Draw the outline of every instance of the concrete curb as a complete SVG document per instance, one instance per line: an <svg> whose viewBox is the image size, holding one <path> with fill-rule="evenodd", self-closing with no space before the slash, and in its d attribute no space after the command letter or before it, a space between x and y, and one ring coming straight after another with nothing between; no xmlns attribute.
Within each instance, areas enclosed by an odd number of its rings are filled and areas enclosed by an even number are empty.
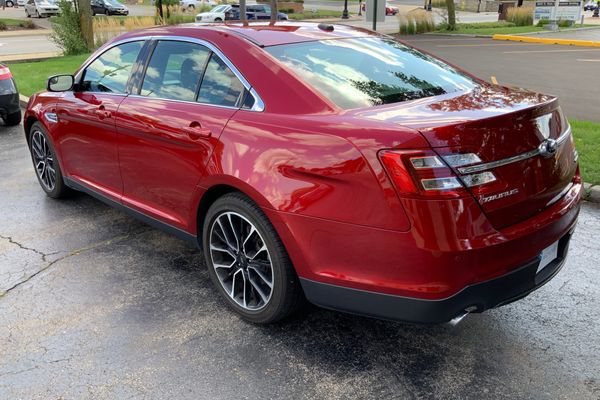
<svg viewBox="0 0 600 400"><path fill-rule="evenodd" d="M0 32L0 38L2 37L33 36L42 36L49 35L53 32L52 31L51 29L30 29L26 30L20 30L8 31Z"/></svg>
<svg viewBox="0 0 600 400"><path fill-rule="evenodd" d="M590 183L584 183L584 196L583 196L585 200L595 203L600 203L600 185L588 184Z"/></svg>
<svg viewBox="0 0 600 400"><path fill-rule="evenodd" d="M595 41L583 40L558 39L550 38L540 38L524 36L512 35L504 35L496 34L492 36L492 40L498 40L513 41L530 43L549 44L567 45L574 46L596 47L600 47L600 42Z"/></svg>
<svg viewBox="0 0 600 400"><path fill-rule="evenodd" d="M584 199L588 201L596 203L600 203L600 185L595 185L587 183L584 183ZM22 108L26 108L28 101L29 103L29 98L23 95L19 95L20 99L20 104Z"/></svg>
<svg viewBox="0 0 600 400"><path fill-rule="evenodd" d="M425 35L447 36L454 37L459 37L482 38L491 38L495 35L500 35L498 34L491 34L487 35L479 34L468 34L450 33L430 32L426 32ZM502 35L505 36L512 36L527 37L531 35L538 36L536 35L541 35L551 32L549 31L541 31L537 32L533 32L509 35ZM563 32L575 32L580 31L595 30L600 29L600 25L597 27L588 27L576 28L570 29Z"/></svg>
<svg viewBox="0 0 600 400"><path fill-rule="evenodd" d="M0 56L0 62L30 62L42 60L52 58L58 57L62 55L62 52L46 52L42 53L18 54L12 55L8 55Z"/></svg>

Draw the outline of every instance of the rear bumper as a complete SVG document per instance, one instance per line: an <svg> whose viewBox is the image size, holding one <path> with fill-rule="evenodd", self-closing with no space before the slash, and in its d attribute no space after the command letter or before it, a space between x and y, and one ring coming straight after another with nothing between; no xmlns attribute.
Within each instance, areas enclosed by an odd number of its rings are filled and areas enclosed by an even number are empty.
<svg viewBox="0 0 600 400"><path fill-rule="evenodd" d="M333 285L302 278L300 280L306 296L311 302L325 308L378 318L416 323L434 324L446 322L466 312L480 312L513 302L526 296L546 283L560 270L566 260L572 230L560 239L557 258L536 274L540 260L539 256L503 276L468 286L454 295L443 299L431 300L405 297Z"/></svg>
<svg viewBox="0 0 600 400"><path fill-rule="evenodd" d="M19 101L19 97L18 93L13 93L15 94L0 95L0 116L6 117L6 115L15 113L19 111L20 109Z"/></svg>

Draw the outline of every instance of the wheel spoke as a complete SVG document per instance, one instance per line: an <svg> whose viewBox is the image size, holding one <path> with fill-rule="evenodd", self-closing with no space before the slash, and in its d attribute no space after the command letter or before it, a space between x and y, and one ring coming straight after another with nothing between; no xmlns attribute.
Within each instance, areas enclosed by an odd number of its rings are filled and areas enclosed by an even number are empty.
<svg viewBox="0 0 600 400"><path fill-rule="evenodd" d="M238 238L235 227L234 228L233 222L231 218L231 213L228 213L227 216L227 220L228 220L231 231L235 239L236 243L236 250L239 251L240 251L239 239Z"/></svg>
<svg viewBox="0 0 600 400"><path fill-rule="evenodd" d="M249 258L251 261L255 261L254 260L257 256L259 254L262 252L267 251L267 249L266 245L263 244L261 248L258 250L256 252L253 256Z"/></svg>
<svg viewBox="0 0 600 400"><path fill-rule="evenodd" d="M249 264L248 269L254 271L268 287L272 289L273 287L272 280L268 279L269 278L265 276L263 272L262 272L254 266Z"/></svg>
<svg viewBox="0 0 600 400"><path fill-rule="evenodd" d="M241 272L241 271L239 268L232 276L232 282L231 287L230 296L235 299L235 282L237 274Z"/></svg>
<svg viewBox="0 0 600 400"><path fill-rule="evenodd" d="M218 263L213 263L215 268L226 269L230 269L235 265L237 261L234 258L234 261L229 265Z"/></svg>
<svg viewBox="0 0 600 400"><path fill-rule="evenodd" d="M233 246L230 241L227 233L221 222L221 218L220 216L217 220L217 222L222 232L224 237L222 238L227 245L232 249L237 251L236 247Z"/></svg>
<svg viewBox="0 0 600 400"><path fill-rule="evenodd" d="M242 250L246 255L246 244L253 234L253 233L257 232L253 225L252 225L249 233L248 233L246 237L243 241L242 246Z"/></svg>
<svg viewBox="0 0 600 400"><path fill-rule="evenodd" d="M268 298L257 283L256 283L250 278L249 280L251 284L254 289L259 295L261 297L262 301L266 303L268 300Z"/></svg>
<svg viewBox="0 0 600 400"><path fill-rule="evenodd" d="M212 244L210 246L211 250L227 254L233 258L235 260L236 257L235 257L234 253L231 252L231 250L224 248L218 247Z"/></svg>
<svg viewBox="0 0 600 400"><path fill-rule="evenodd" d="M247 307L246 293L247 291L247 283L246 274L243 273L243 270L242 272L243 286L243 307Z"/></svg>

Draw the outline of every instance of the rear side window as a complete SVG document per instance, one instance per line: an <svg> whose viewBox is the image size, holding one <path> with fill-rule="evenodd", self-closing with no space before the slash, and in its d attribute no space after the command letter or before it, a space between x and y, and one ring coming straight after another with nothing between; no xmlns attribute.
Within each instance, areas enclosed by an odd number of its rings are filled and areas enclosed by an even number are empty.
<svg viewBox="0 0 600 400"><path fill-rule="evenodd" d="M81 84L83 91L115 93L125 93L128 81L134 64L143 45L143 41L136 41L127 43L113 47L105 52L97 58L88 66L84 72Z"/></svg>
<svg viewBox="0 0 600 400"><path fill-rule="evenodd" d="M227 65L217 56L213 54L207 66L201 86L198 98L198 102L216 105L232 107L236 107L240 106L245 90L244 86Z"/></svg>
<svg viewBox="0 0 600 400"><path fill-rule="evenodd" d="M470 90L476 85L474 81L443 62L393 40L377 38L355 38L319 41L273 46L265 49L294 72L302 79L338 106L345 109L360 108L417 99L459 91Z"/></svg>
<svg viewBox="0 0 600 400"><path fill-rule="evenodd" d="M198 44L174 41L158 41L146 70L140 94L145 96L187 101L195 101L201 79L208 60L210 56L210 50Z"/></svg>

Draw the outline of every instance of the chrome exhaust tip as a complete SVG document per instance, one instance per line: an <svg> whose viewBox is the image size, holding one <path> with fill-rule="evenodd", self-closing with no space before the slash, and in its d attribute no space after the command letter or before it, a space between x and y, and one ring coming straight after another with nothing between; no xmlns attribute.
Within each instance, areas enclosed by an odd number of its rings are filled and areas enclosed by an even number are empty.
<svg viewBox="0 0 600 400"><path fill-rule="evenodd" d="M455 327L470 313L465 311L446 323L448 325L452 327Z"/></svg>

